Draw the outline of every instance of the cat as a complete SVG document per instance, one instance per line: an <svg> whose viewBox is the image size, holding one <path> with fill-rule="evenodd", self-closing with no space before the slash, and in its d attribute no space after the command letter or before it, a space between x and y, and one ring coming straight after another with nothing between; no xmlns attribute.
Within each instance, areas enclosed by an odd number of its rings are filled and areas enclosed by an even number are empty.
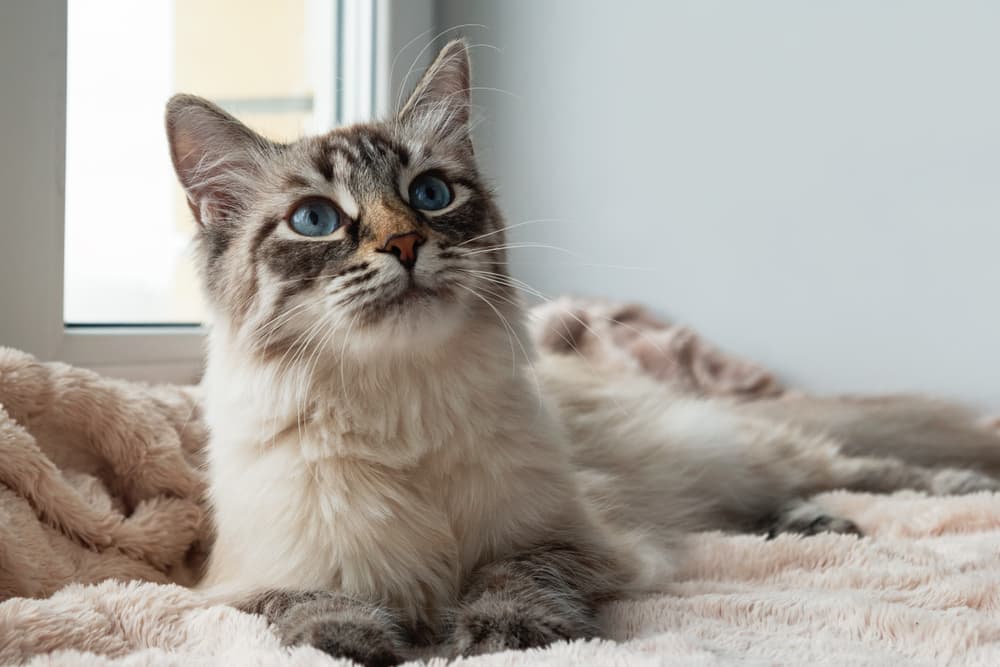
<svg viewBox="0 0 1000 667"><path fill-rule="evenodd" d="M470 58L460 39L446 44L395 117L281 145L263 138L209 102L179 94L167 104L166 124L173 163L198 226L198 261L212 317L205 381L210 498L217 535L202 585L207 594L268 618L287 645L305 644L370 665L397 664L423 645L452 656L548 645L553 641L600 636L596 610L601 602L654 589L668 579L684 531L705 529L857 533L851 521L827 514L809 497L836 488L883 492L906 487L940 493L999 488L994 478L969 470L923 467L899 460L915 430L925 444L938 432L998 459L1000 438L975 423L974 415L929 401L903 399L859 407L848 401L814 399L754 406L677 396L659 382L594 367L573 354L534 354L515 283L506 270L505 224L491 191L477 169L469 127ZM868 432L888 440L876 456L842 454L838 434L864 442ZM928 411L943 415L940 425L914 419ZM952 460L944 453L930 463L938 467Z"/></svg>

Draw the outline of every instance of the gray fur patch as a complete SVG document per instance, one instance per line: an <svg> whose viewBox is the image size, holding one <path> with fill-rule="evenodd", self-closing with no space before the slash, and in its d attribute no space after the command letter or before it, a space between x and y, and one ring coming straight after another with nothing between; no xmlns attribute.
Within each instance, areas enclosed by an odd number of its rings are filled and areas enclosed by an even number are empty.
<svg viewBox="0 0 1000 667"><path fill-rule="evenodd" d="M335 657L349 658L365 666L380 667L399 664L404 661L402 655L408 643L393 614L387 609L356 600L336 592L326 591L303 591L271 590L251 598L238 606L241 610L262 615L274 625L283 643L290 646L310 645Z"/></svg>
<svg viewBox="0 0 1000 667"><path fill-rule="evenodd" d="M520 556L487 564L473 574L454 617L450 642L457 655L469 656L511 649L522 649L545 646L556 641L596 637L599 633L596 617L596 604L615 593L619 584L613 563L603 556L569 544L553 544L530 551Z"/></svg>

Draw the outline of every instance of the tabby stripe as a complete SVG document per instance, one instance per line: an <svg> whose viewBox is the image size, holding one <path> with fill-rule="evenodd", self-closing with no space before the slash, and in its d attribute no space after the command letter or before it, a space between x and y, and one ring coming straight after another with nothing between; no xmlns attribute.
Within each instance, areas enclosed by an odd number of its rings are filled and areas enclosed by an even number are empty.
<svg viewBox="0 0 1000 667"><path fill-rule="evenodd" d="M378 273L378 269L372 269L344 283L340 288L345 290L368 281Z"/></svg>
<svg viewBox="0 0 1000 667"><path fill-rule="evenodd" d="M256 258L260 247L263 243L274 231L280 223L282 219L278 217L272 217L265 220L255 233L251 242L251 255Z"/></svg>
<svg viewBox="0 0 1000 667"><path fill-rule="evenodd" d="M334 172L332 161L328 150L322 149L318 153L313 155L313 164L319 173L324 177L327 182L332 181Z"/></svg>
<svg viewBox="0 0 1000 667"><path fill-rule="evenodd" d="M348 267L337 273L333 277L334 279L342 277L346 275L367 269L370 266L368 262L361 262L361 263Z"/></svg>
<svg viewBox="0 0 1000 667"><path fill-rule="evenodd" d="M309 180L302 176L297 174L289 174L284 179L283 184L286 189L303 188L310 188L312 184Z"/></svg>

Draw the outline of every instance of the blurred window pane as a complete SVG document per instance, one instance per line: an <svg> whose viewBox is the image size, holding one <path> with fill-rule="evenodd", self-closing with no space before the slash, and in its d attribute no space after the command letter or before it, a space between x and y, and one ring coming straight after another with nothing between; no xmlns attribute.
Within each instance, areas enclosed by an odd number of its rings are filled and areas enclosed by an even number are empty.
<svg viewBox="0 0 1000 667"><path fill-rule="evenodd" d="M182 324L202 322L204 310L190 252L195 223L172 171L163 126L165 100L177 90L209 97L265 136L284 141L334 125L336 5L332 0L283 0L279 2L245 2L238 0L69 0L68 40L65 275L64 318L68 324Z"/></svg>

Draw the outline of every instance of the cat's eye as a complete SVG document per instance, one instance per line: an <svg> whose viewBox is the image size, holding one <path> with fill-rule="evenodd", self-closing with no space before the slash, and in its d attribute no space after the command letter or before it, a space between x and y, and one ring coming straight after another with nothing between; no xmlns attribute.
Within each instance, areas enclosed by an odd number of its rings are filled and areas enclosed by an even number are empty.
<svg viewBox="0 0 1000 667"><path fill-rule="evenodd" d="M338 210L330 201L320 198L306 199L295 207L289 219L289 225L298 234L309 237L321 237L331 234L341 226L341 216Z"/></svg>
<svg viewBox="0 0 1000 667"><path fill-rule="evenodd" d="M433 173L425 173L419 175L410 183L408 192L410 205L414 208L421 210L433 211L442 209L448 206L453 200L452 190L446 181Z"/></svg>

